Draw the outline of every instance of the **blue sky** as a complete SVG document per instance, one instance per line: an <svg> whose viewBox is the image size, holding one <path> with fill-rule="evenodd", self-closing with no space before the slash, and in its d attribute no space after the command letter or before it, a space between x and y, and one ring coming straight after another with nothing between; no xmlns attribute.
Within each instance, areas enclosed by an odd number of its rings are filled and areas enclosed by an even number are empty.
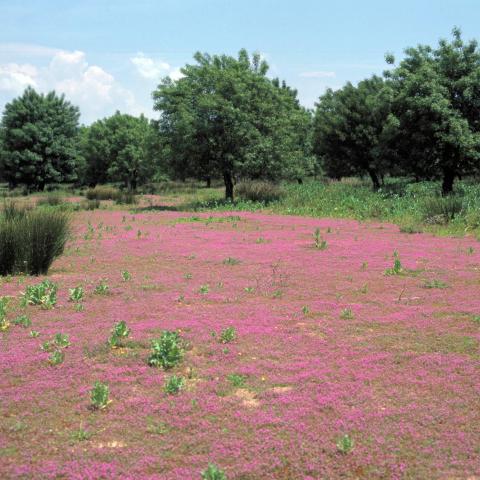
<svg viewBox="0 0 480 480"><path fill-rule="evenodd" d="M101 0L0 0L0 109L30 84L42 91L55 90L63 93L81 109L83 122L88 123L112 113L117 109L127 113L153 115L151 92L165 74L178 79L180 67L191 61L194 51L235 54L242 48L263 53L271 67L270 75L278 76L297 89L302 103L310 108L327 87L338 88L348 81L356 82L374 73L381 74L385 68L384 53L391 50L399 59L405 47L420 43L435 44L440 37L448 37L453 26L460 26L466 39L480 38L480 0L329 0Z"/></svg>

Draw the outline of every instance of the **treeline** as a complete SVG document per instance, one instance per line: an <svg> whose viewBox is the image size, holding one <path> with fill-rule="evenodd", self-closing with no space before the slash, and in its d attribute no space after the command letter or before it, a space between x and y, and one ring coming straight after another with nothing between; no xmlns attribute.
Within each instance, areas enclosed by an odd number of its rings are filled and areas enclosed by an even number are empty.
<svg viewBox="0 0 480 480"><path fill-rule="evenodd" d="M441 179L443 194L452 192L455 178L478 173L480 168L480 51L476 41L464 42L459 29L454 29L451 41L441 40L435 48L423 45L407 49L401 62L397 66L392 55L385 56L390 67L382 77L374 76L355 85L348 83L340 90L329 90L320 97L313 112L300 105L296 91L278 80L267 77L268 65L258 54L250 56L242 49L238 56L195 54L195 63L182 68L183 77L176 81L165 78L152 94L155 109L159 114L158 121L119 113L88 126L79 126L79 111L61 96L37 94L31 87L5 107L0 128L0 153L1 177L12 187L22 184L33 190L42 190L47 183L75 182L82 185L121 181L125 188L135 190L141 183L192 177L210 182L213 178L223 178L227 198L233 199L234 185L238 179L255 179L299 181L308 176L323 175L334 178L357 175L370 177L374 189L379 189L386 175L408 176L415 180Z"/></svg>

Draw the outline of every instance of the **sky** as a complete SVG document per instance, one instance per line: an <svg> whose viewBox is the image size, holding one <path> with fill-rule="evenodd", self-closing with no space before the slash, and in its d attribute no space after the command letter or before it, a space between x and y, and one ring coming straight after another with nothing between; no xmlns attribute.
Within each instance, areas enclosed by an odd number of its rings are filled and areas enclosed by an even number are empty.
<svg viewBox="0 0 480 480"><path fill-rule="evenodd" d="M181 67L188 63L194 63L193 54L197 51L210 53L236 55L241 48L260 53L270 65L269 76L281 78L298 90L301 103L310 109L327 88L338 89L348 81L355 83L373 74L381 74L386 68L384 57L386 52L394 53L398 61L406 47L422 44L436 45L439 38L448 38L454 25L460 27L466 39L480 39L480 0L110 0L0 0L0 111L29 85L42 92L55 90L80 107L82 123L89 124L116 111L155 118L159 115L153 111L151 94L162 78L168 75L174 80L181 77Z"/></svg>

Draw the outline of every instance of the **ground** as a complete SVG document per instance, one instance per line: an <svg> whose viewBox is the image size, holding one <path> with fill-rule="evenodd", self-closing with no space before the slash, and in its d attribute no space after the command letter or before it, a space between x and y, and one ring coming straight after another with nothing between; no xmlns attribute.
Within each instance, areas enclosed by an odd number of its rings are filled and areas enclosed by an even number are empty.
<svg viewBox="0 0 480 480"><path fill-rule="evenodd" d="M12 325L0 335L0 477L20 479L198 479L210 461L223 469L229 480L280 479L480 479L480 295L480 245L472 238L440 238L425 234L404 234L396 225L244 213L192 214L169 211L124 211L109 209L74 214L74 235L64 255L54 262L47 278L59 284L58 304L52 310L19 306L20 291L44 278L14 277L3 282L0 295L11 295L9 319L26 312L33 324L28 328ZM147 365L151 342L165 330L178 330L187 351L180 365L167 372ZM39 346L58 332L70 335L64 362L54 367ZM111 403L102 410L90 409L90 391L96 379L109 385ZM113 325L124 319L132 332L125 347L111 349L106 343ZM166 395L164 381L173 374L182 375L187 381L178 395ZM69 289L82 284L86 292L83 312L68 300ZM336 443L345 434L354 441L352 450L341 453ZM219 333L230 326L236 330L236 339L225 344ZM384 274L394 263L395 250L403 267L394 275ZM314 233L318 227L327 248L315 248ZM105 295L93 293L102 280L110 287ZM124 281L122 271L129 271L131 279ZM29 335L30 329L41 333L35 339Z"/></svg>

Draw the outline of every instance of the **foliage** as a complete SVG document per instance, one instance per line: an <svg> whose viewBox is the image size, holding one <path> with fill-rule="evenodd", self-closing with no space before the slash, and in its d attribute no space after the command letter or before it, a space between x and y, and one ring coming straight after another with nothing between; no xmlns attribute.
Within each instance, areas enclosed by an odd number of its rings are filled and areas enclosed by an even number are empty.
<svg viewBox="0 0 480 480"><path fill-rule="evenodd" d="M265 181L254 180L252 181L243 181L236 184L234 189L236 196L242 200L246 200L254 202L261 202L267 204L271 202L279 200L284 195L284 191L280 186L274 183Z"/></svg>
<svg viewBox="0 0 480 480"><path fill-rule="evenodd" d="M57 292L58 286L49 280L45 280L38 284L27 286L25 291L22 295L22 305L40 305L44 309L50 309L54 307L57 301Z"/></svg>
<svg viewBox="0 0 480 480"><path fill-rule="evenodd" d="M126 270L121 272L122 280L126 282L130 280L131 280L132 276L130 272Z"/></svg>
<svg viewBox="0 0 480 480"><path fill-rule="evenodd" d="M17 209L12 203L0 218L0 275L20 273L26 273L35 275L46 274L53 260L62 254L69 235L70 218L67 213L56 210L38 209L31 210Z"/></svg>
<svg viewBox="0 0 480 480"><path fill-rule="evenodd" d="M197 63L193 65L187 65L182 69L183 77L175 82L166 77L154 93L154 109L162 113L157 125L173 175L183 179L189 175L198 178L223 177L225 185L226 198L233 200L233 179L237 176L258 179L301 178L311 170L312 164L309 154L311 118L309 112L300 106L295 91L280 83L267 77L268 65L257 53L251 59L245 50L241 50L237 58L225 55L220 56L197 53L194 57Z"/></svg>
<svg viewBox="0 0 480 480"><path fill-rule="evenodd" d="M9 302L9 298L5 296L0 296L0 332L3 331L7 330L9 326L9 322L8 322L6 317L7 311L7 306Z"/></svg>
<svg viewBox="0 0 480 480"><path fill-rule="evenodd" d="M165 384L165 392L170 395L173 395L179 393L179 391L183 388L185 384L185 380L184 378L180 376L172 375L173 376L169 377Z"/></svg>
<svg viewBox="0 0 480 480"><path fill-rule="evenodd" d="M75 302L81 302L84 298L84 290L82 286L78 286L71 289L69 289L69 300Z"/></svg>
<svg viewBox="0 0 480 480"><path fill-rule="evenodd" d="M0 128L0 134L3 145L3 152L1 156L1 169L4 177L12 188L20 184L25 184L30 188L42 191L47 183L58 183L76 180L76 165L79 160L76 144L78 129L79 112L78 108L73 106L62 96L57 96L54 91L45 95L37 93L32 87L27 87L23 94L6 105Z"/></svg>
<svg viewBox="0 0 480 480"><path fill-rule="evenodd" d="M166 370L174 367L181 361L184 355L184 350L181 344L180 338L177 332L164 330L160 338L152 341L152 350L150 355L147 360L149 365L157 367L161 367Z"/></svg>
<svg viewBox="0 0 480 480"><path fill-rule="evenodd" d="M48 359L49 363L52 365L57 365L63 363L65 356L64 352L60 350L54 350L50 355Z"/></svg>
<svg viewBox="0 0 480 480"><path fill-rule="evenodd" d="M118 199L119 191L117 188L105 185L98 185L93 188L88 189L86 193L86 198L89 200L114 200Z"/></svg>
<svg viewBox="0 0 480 480"><path fill-rule="evenodd" d="M94 290L94 294L101 295L107 295L111 292L110 291L108 284L107 285L106 280L101 280L99 284L96 286Z"/></svg>
<svg viewBox="0 0 480 480"><path fill-rule="evenodd" d="M317 227L314 233L314 242L315 248L321 250L325 250L327 247L327 240L323 239L320 233L320 229L318 228Z"/></svg>
<svg viewBox="0 0 480 480"><path fill-rule="evenodd" d="M209 464L207 469L204 470L201 474L201 476L202 480L227 480L227 478L224 472L217 467L217 466L213 464Z"/></svg>
<svg viewBox="0 0 480 480"><path fill-rule="evenodd" d="M221 343L229 343L235 340L237 335L235 327L230 326L232 327L228 327L221 331L220 338Z"/></svg>
<svg viewBox="0 0 480 480"><path fill-rule="evenodd" d="M339 452L343 454L347 454L353 450L355 444L353 439L347 434L345 434L338 439L336 445Z"/></svg>
<svg viewBox="0 0 480 480"><path fill-rule="evenodd" d="M392 268L389 268L385 270L385 275L390 276L403 274L404 270L401 263L398 252L395 250L393 254L394 259L394 263Z"/></svg>
<svg viewBox="0 0 480 480"><path fill-rule="evenodd" d="M109 403L111 403L111 400L109 400L109 389L108 385L103 383L99 381L96 381L93 388L92 388L90 396L91 400L91 407L97 410L106 408Z"/></svg>
<svg viewBox="0 0 480 480"><path fill-rule="evenodd" d="M27 315L23 314L16 317L12 322L15 325L19 325L25 328L29 327L32 323L30 319Z"/></svg>
<svg viewBox="0 0 480 480"><path fill-rule="evenodd" d="M130 334L130 330L127 326L125 321L123 320L115 324L111 332L111 335L108 341L109 345L113 348L121 346L124 339L128 338Z"/></svg>
<svg viewBox="0 0 480 480"><path fill-rule="evenodd" d="M227 377L228 381L235 387L240 388L244 386L245 384L246 378L244 375L234 374L229 374Z"/></svg>

